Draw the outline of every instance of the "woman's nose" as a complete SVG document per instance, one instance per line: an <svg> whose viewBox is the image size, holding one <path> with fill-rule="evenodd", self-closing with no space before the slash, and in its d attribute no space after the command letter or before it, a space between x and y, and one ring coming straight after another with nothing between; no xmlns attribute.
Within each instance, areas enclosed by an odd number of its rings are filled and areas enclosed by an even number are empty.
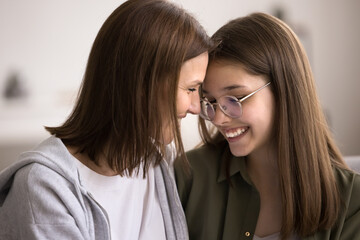
<svg viewBox="0 0 360 240"><path fill-rule="evenodd" d="M191 100L188 112L194 114L198 115L200 112L200 98L198 93L191 95Z"/></svg>

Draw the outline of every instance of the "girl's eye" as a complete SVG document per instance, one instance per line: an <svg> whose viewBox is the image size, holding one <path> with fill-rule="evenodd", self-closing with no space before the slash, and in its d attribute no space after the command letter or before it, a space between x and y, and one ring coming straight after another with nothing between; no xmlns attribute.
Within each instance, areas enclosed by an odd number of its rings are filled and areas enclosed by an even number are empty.
<svg viewBox="0 0 360 240"><path fill-rule="evenodd" d="M227 98L227 101L230 103L237 103L239 101L238 98Z"/></svg>
<svg viewBox="0 0 360 240"><path fill-rule="evenodd" d="M237 99L237 100L241 100L242 98L246 96L247 95L234 95L233 97Z"/></svg>

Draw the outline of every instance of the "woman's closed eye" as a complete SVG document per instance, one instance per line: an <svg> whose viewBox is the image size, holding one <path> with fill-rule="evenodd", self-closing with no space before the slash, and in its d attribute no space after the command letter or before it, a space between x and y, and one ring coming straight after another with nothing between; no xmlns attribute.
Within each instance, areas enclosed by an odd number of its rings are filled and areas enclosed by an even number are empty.
<svg viewBox="0 0 360 240"><path fill-rule="evenodd" d="M194 92L198 90L195 88L189 88L188 91L190 92Z"/></svg>

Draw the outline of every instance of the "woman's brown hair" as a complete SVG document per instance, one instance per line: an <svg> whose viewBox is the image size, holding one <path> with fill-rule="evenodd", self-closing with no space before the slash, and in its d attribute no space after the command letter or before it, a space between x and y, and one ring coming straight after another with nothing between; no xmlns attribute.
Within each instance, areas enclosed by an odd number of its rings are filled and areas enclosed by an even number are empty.
<svg viewBox="0 0 360 240"><path fill-rule="evenodd" d="M275 138L278 154L279 177L282 197L282 225L281 234L283 239L287 239L292 232L304 237L322 229L328 229L334 225L341 208L341 199L333 172L333 167L347 168L329 130L316 93L315 84L307 56L298 38L288 26L279 19L263 13L255 13L248 16L231 21L219 29L211 38L219 45L215 50L210 52L210 61L228 61L239 64L245 68L250 74L266 76L271 82L271 87L276 101L275 126ZM203 142L210 144L218 144L225 141L219 132L212 133L204 121L200 118L200 126Z"/></svg>
<svg viewBox="0 0 360 240"><path fill-rule="evenodd" d="M97 164L100 156L105 156L110 167L121 175L129 173L130 175L138 168L140 164L144 164L144 174L151 161L156 157L156 165L162 159L161 155L157 154L159 150L164 154L164 146L161 142L161 131L165 120L161 116L169 116L173 128L176 147L180 156L185 159L176 112L176 98L180 71L183 63L188 60L208 51L211 46L211 41L202 27L192 16L183 9L165 0L129 0L121 5L110 15L101 28L92 46L82 84L75 107L65 123L58 127L45 127L49 132L62 140L65 145L78 147L79 152L85 153Z"/></svg>

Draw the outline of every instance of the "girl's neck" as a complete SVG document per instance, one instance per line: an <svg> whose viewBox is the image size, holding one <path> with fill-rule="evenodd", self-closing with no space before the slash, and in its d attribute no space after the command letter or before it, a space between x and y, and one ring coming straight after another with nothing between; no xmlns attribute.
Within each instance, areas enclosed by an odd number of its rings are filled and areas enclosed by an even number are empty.
<svg viewBox="0 0 360 240"><path fill-rule="evenodd" d="M251 179L257 188L265 188L270 185L273 186L278 185L279 181L279 176L277 160L277 155L274 147L273 149L267 149L262 151L258 151L251 154L247 156L246 167L247 165L247 171Z"/></svg>
<svg viewBox="0 0 360 240"><path fill-rule="evenodd" d="M266 236L280 231L282 223L282 205L281 192L279 178L279 172L278 168L276 151L267 150L260 153L252 154L247 157L246 163L249 176L259 193L261 202L257 225L254 233L259 236Z"/></svg>

